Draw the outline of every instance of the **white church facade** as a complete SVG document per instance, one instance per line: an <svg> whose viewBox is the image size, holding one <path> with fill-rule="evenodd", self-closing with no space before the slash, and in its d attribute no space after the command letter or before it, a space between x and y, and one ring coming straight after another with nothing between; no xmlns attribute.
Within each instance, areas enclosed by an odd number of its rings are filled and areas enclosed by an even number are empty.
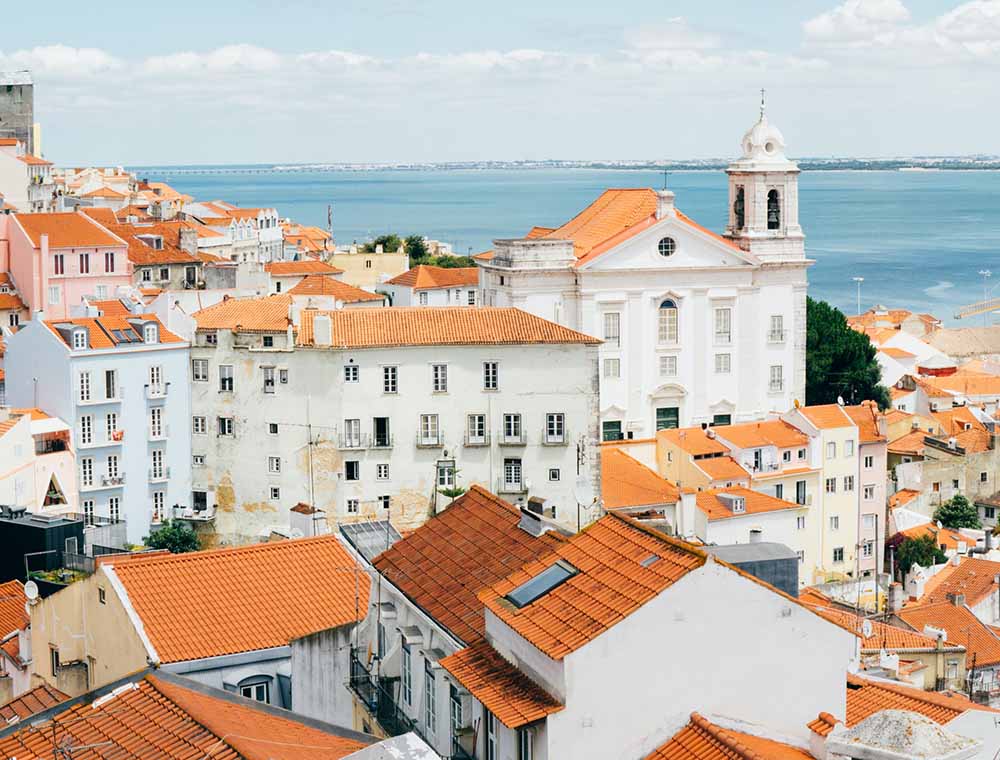
<svg viewBox="0 0 1000 760"><path fill-rule="evenodd" d="M611 189L560 228L534 227L524 239L496 240L493 254L479 257L480 287L485 305L514 306L604 340L600 350L600 408L603 439L645 438L666 427L745 422L790 409L796 400L804 403L807 269L803 233L798 221L798 167L785 157L783 135L768 123L762 107L760 119L742 138L743 155L729 165L729 217L724 236L705 229L676 208L672 191L644 189Z"/></svg>

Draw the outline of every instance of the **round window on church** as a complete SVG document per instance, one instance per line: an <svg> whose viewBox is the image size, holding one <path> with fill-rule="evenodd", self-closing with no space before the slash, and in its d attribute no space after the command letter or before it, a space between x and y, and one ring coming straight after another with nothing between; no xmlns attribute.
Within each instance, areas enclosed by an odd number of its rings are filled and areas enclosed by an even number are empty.
<svg viewBox="0 0 1000 760"><path fill-rule="evenodd" d="M658 251L661 256L667 257L673 255L676 249L676 241L670 237L663 237L658 244Z"/></svg>
<svg viewBox="0 0 1000 760"><path fill-rule="evenodd" d="M775 144L769 140L764 146L765 150L769 154L775 152Z"/></svg>

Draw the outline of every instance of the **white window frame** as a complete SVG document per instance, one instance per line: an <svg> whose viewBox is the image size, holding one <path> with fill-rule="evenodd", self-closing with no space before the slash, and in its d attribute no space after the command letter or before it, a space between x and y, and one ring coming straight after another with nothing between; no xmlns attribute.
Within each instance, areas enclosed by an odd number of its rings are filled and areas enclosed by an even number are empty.
<svg viewBox="0 0 1000 760"><path fill-rule="evenodd" d="M603 312L603 338L606 345L621 346L621 312Z"/></svg>
<svg viewBox="0 0 1000 760"><path fill-rule="evenodd" d="M269 474L281 474L281 456L269 456L267 461Z"/></svg>
<svg viewBox="0 0 1000 760"><path fill-rule="evenodd" d="M448 365L437 363L431 365L432 373L432 392L437 393L447 393L448 389Z"/></svg>
<svg viewBox="0 0 1000 760"><path fill-rule="evenodd" d="M714 320L714 330L715 342L718 344L730 344L732 341L732 311L731 307L719 307L715 309Z"/></svg>
<svg viewBox="0 0 1000 760"><path fill-rule="evenodd" d="M383 366L383 394L398 394L398 366L394 365Z"/></svg>
<svg viewBox="0 0 1000 760"><path fill-rule="evenodd" d="M727 353L717 353L715 356L715 366L714 370L716 374L731 374L731 354Z"/></svg>
<svg viewBox="0 0 1000 760"><path fill-rule="evenodd" d="M678 360L677 356L671 355L659 356L659 373L661 377L676 377L678 370Z"/></svg>
<svg viewBox="0 0 1000 760"><path fill-rule="evenodd" d="M376 463L376 480L385 481L390 479L389 475L390 471L388 463Z"/></svg>
<svg viewBox="0 0 1000 760"><path fill-rule="evenodd" d="M207 418L202 415L196 415L192 417L192 433L198 435L203 435L207 434Z"/></svg>
<svg viewBox="0 0 1000 760"><path fill-rule="evenodd" d="M208 382L209 378L209 363L207 359L199 359L192 359L192 378L193 382Z"/></svg>
<svg viewBox="0 0 1000 760"><path fill-rule="evenodd" d="M359 382L360 374L358 365L348 364L344 366L344 383L355 383Z"/></svg>
<svg viewBox="0 0 1000 760"><path fill-rule="evenodd" d="M483 391L495 391L499 390L499 363L495 361L487 361L483 363Z"/></svg>
<svg viewBox="0 0 1000 760"><path fill-rule="evenodd" d="M619 358L605 358L603 361L603 376L606 378L620 378L621 374L620 366L621 362Z"/></svg>

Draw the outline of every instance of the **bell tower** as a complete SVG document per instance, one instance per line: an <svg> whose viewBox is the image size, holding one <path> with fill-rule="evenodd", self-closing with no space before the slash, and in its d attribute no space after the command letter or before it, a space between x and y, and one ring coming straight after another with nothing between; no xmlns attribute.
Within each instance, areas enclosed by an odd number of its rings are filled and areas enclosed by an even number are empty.
<svg viewBox="0 0 1000 760"><path fill-rule="evenodd" d="M799 260L805 258L804 235L798 221L798 166L786 157L784 139L780 131L768 122L765 110L764 90L761 90L760 118L744 135L741 143L742 156L729 164L727 171L729 178L729 213L725 236L733 240L742 248L765 260Z"/></svg>

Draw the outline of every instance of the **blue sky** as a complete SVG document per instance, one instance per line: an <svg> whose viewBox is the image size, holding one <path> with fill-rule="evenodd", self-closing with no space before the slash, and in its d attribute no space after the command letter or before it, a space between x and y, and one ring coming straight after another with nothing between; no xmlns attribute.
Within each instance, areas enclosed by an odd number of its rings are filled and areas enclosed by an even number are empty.
<svg viewBox="0 0 1000 760"><path fill-rule="evenodd" d="M46 157L61 162L153 163L456 160L531 158L676 158L730 155L755 114L757 88L769 88L769 113L783 131L792 155L864 155L1000 153L999 108L994 93L1000 80L1000 0L788 0L611 3L543 2L468 3L451 0L339 2L174 2L150 6L104 0L99 4L20 5L18 14L6 14L0 37L0 70L30 67L36 76L36 115L43 124Z"/></svg>

